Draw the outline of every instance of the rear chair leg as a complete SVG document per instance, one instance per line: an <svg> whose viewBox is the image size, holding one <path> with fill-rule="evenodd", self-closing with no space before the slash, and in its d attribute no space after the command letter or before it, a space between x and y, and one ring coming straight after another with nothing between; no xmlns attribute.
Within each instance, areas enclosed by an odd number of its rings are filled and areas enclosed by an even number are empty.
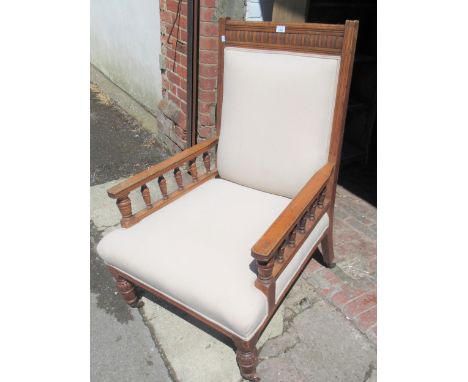
<svg viewBox="0 0 468 382"><path fill-rule="evenodd" d="M135 289L134 284L126 279L116 272L111 270L116 283L117 289L123 298L129 306L139 308L143 306L143 301L141 301L139 296L135 293Z"/></svg>
<svg viewBox="0 0 468 382"><path fill-rule="evenodd" d="M260 380L256 373L256 369L258 362L258 352L256 346L256 342L244 341L234 341L237 349L236 352L236 357L240 372L243 378L253 382L259 382Z"/></svg>
<svg viewBox="0 0 468 382"><path fill-rule="evenodd" d="M333 243L333 234L332 227L330 226L327 231L327 232L323 238L321 244L322 254L325 264L328 268L332 268L336 265L334 261L335 260L334 256Z"/></svg>

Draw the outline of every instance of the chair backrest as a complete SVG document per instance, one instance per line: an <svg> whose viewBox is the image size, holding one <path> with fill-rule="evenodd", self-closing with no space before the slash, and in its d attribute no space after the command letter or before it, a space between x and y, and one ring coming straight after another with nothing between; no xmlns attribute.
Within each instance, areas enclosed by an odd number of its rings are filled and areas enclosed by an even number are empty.
<svg viewBox="0 0 468 382"><path fill-rule="evenodd" d="M217 158L218 171L222 178L259 190L292 198L323 165L339 156L350 80L350 68L349 55L354 56L355 35L351 45L345 43L345 32L358 23L349 22L345 25L303 24L285 24L231 21L222 19L220 23L220 34L217 124L220 135Z"/></svg>

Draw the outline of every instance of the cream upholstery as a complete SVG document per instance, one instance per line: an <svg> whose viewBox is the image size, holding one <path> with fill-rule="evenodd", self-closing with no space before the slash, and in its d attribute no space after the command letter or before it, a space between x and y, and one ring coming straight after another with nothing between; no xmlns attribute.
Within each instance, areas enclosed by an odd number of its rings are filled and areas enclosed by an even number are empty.
<svg viewBox="0 0 468 382"><path fill-rule="evenodd" d="M330 137L337 85L340 58L335 56L246 49L242 48L226 47L224 51L224 84L220 139L218 147L218 169L221 177L230 181L263 191L292 198L319 168L325 165L328 159Z"/></svg>
<svg viewBox="0 0 468 382"><path fill-rule="evenodd" d="M276 282L276 302L287 287L289 283L296 273L299 268L304 264L311 250L327 229L329 225L329 218L326 213L317 223L314 229L307 238L302 246L298 250L291 261L279 276Z"/></svg>
<svg viewBox="0 0 468 382"><path fill-rule="evenodd" d="M215 179L207 182L128 229L119 228L105 236L98 245L98 252L105 262L174 299L242 338L249 339L267 316L267 302L264 294L254 286L256 275L250 249L291 200L284 197L262 192L220 179ZM283 273L279 285L284 288L299 266L291 262ZM314 245L323 227L329 223L327 218L319 223L318 233L313 232L306 244L309 248ZM300 251L309 253L304 246Z"/></svg>

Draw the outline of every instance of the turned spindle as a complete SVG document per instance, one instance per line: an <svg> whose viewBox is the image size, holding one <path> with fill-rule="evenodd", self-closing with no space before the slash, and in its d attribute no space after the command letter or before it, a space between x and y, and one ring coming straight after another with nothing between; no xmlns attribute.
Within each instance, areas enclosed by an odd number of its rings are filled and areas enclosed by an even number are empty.
<svg viewBox="0 0 468 382"><path fill-rule="evenodd" d="M147 208L151 208L152 206L151 202L151 198L149 189L146 184L145 184L141 186L141 193Z"/></svg>
<svg viewBox="0 0 468 382"><path fill-rule="evenodd" d="M269 259L271 260L263 261L259 261L258 259L257 263L258 279L263 285L268 286L272 283L272 274L274 263L274 259Z"/></svg>
<svg viewBox="0 0 468 382"><path fill-rule="evenodd" d="M317 206L320 208L324 208L324 202L326 194L326 188L325 188L321 191L320 195L318 199Z"/></svg>
<svg viewBox="0 0 468 382"><path fill-rule="evenodd" d="M117 199L117 205L122 216L121 222L123 226L124 225L132 219L132 210L131 201L128 196L128 195L125 196Z"/></svg>
<svg viewBox="0 0 468 382"><path fill-rule="evenodd" d="M163 199L167 199L168 198L167 187L167 183L163 175L158 178L158 182Z"/></svg>
<svg viewBox="0 0 468 382"><path fill-rule="evenodd" d="M196 165L196 161L195 159L190 162L190 173L194 182L197 182L198 180L198 174Z"/></svg>
<svg viewBox="0 0 468 382"><path fill-rule="evenodd" d="M276 259L278 263L283 263L284 261L284 253L286 245L286 241L284 241L280 247L278 251L277 257Z"/></svg>
<svg viewBox="0 0 468 382"><path fill-rule="evenodd" d="M178 188L179 190L183 190L184 186L183 188L182 173L181 171L178 167L174 169L174 174Z"/></svg>
<svg viewBox="0 0 468 382"><path fill-rule="evenodd" d="M307 214L307 218L313 220L315 219L315 212L317 205L317 201L314 201L310 207Z"/></svg>
<svg viewBox="0 0 468 382"><path fill-rule="evenodd" d="M304 229L306 228L307 214L303 215L299 222L298 231L303 234L304 234L306 230Z"/></svg>
<svg viewBox="0 0 468 382"><path fill-rule="evenodd" d="M293 247L295 246L296 238L296 227L294 227L294 228L291 232L288 238L288 245L289 247Z"/></svg>
<svg viewBox="0 0 468 382"><path fill-rule="evenodd" d="M210 170L211 161L209 152L205 152L203 155L203 162L207 173L211 171Z"/></svg>

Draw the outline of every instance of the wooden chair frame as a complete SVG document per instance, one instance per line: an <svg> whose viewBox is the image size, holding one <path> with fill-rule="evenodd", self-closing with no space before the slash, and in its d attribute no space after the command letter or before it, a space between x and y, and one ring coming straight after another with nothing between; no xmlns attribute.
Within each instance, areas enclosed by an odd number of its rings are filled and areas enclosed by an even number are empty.
<svg viewBox="0 0 468 382"><path fill-rule="evenodd" d="M336 97L328 162L305 185L252 248L251 253L257 263L257 279L254 285L266 295L268 302L268 317L249 341L243 340L216 324L207 320L199 314L111 266L109 268L117 283L117 288L128 304L135 307L141 305L135 291L134 284L168 302L233 340L236 347L237 360L242 377L252 381L259 381L256 371L258 360L256 344L261 334L309 261L319 244L322 244L322 255L327 266L333 266L333 227L334 205L341 150L357 35L358 21L348 21L343 25L315 24L282 24L270 22L246 22L220 18L219 23L219 55L218 64L217 131L219 136L222 109L223 89L224 48L228 46L313 53L340 56L341 60ZM166 160L135 175L108 190L108 195L117 200L117 205L122 215L121 226L127 228L207 181L218 176L217 170L211 168L210 152L218 144L218 135L183 151ZM328 228L312 249L302 267L296 273L279 299L275 303L275 282L325 212L329 215L330 222ZM133 214L129 193L139 187L147 208ZM163 198L152 203L147 183L157 178ZM178 189L168 195L164 175L173 170ZM184 185L182 179L182 168L187 163L192 182ZM201 156L206 170L199 176L195 160ZM285 33L276 33L276 25L284 25Z"/></svg>

